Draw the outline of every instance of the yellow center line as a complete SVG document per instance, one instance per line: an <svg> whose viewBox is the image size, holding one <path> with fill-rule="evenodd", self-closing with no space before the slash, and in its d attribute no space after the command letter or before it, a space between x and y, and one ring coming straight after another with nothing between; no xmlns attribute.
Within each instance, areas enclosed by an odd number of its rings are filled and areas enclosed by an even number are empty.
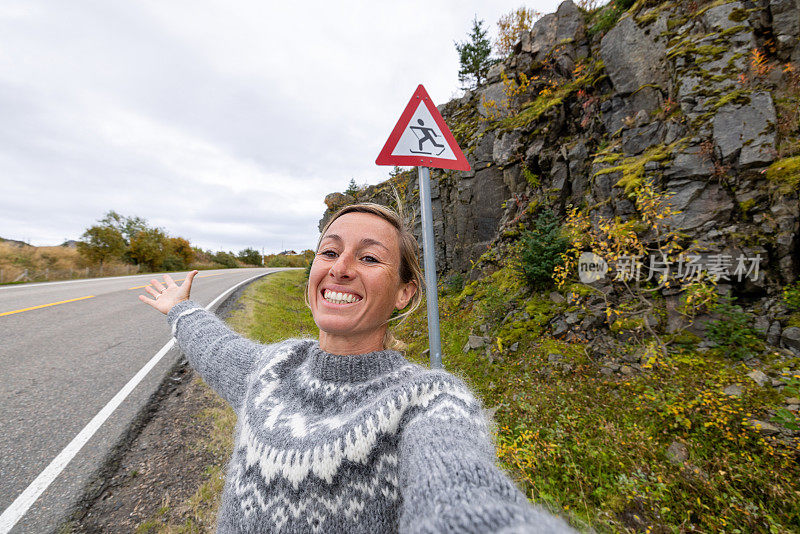
<svg viewBox="0 0 800 534"><path fill-rule="evenodd" d="M91 298L94 298L94 295L71 299L47 304L39 305L27 308L12 311L4 312L0 313L0 316L4 316L23 312L42 308L83 300Z"/></svg>
<svg viewBox="0 0 800 534"><path fill-rule="evenodd" d="M202 278L216 276L222 275L227 273L215 273L217 274L201 275L197 275L196 278ZM151 284L147 284L145 285L128 288L130 290L141 289L146 287L150 285ZM185 279L181 279L179 280L173 280L176 282L181 282Z"/></svg>

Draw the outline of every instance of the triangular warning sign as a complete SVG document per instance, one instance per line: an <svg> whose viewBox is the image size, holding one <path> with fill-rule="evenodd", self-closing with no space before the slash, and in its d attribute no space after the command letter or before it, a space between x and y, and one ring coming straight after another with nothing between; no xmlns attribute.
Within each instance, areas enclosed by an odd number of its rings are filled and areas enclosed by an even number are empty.
<svg viewBox="0 0 800 534"><path fill-rule="evenodd" d="M377 165L419 166L468 171L470 166L441 115L434 105L423 86L419 85L405 109L376 160Z"/></svg>

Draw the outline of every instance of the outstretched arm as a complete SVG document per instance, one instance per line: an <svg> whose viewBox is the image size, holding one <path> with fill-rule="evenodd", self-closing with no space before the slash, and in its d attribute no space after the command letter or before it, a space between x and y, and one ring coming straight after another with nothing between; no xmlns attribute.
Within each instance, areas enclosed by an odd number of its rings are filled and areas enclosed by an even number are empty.
<svg viewBox="0 0 800 534"><path fill-rule="evenodd" d="M433 400L404 427L399 444L399 486L403 494L403 503L400 521L400 533L500 533L507 534L540 533L566 534L576 532L561 519L531 504L511 480L495 465L496 453L479 402L467 390L455 395L445 391Z"/></svg>
<svg viewBox="0 0 800 534"><path fill-rule="evenodd" d="M165 275L163 284L154 279L145 290L155 298L150 299L141 294L139 299L165 314L180 348L192 366L210 386L226 400L238 412L245 393L245 380L253 368L256 362L267 347L245 338L232 330L214 314L206 310L189 298L191 284L197 271L188 274L183 284L179 287L169 275Z"/></svg>

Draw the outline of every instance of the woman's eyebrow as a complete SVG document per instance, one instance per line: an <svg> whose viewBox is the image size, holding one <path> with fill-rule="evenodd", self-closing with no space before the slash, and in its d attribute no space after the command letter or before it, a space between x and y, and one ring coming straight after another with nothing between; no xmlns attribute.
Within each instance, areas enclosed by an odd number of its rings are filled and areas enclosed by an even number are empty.
<svg viewBox="0 0 800 534"><path fill-rule="evenodd" d="M320 240L321 242L327 239L332 239L338 241L343 241L341 237L339 235L335 234L327 234Z"/></svg>
<svg viewBox="0 0 800 534"><path fill-rule="evenodd" d="M389 248L379 241L372 238L364 238L360 241L360 245L363 246L374 245L379 246L388 251L389 251ZM330 239L340 242L343 242L343 239L337 234L328 234L322 238L321 242Z"/></svg>
<svg viewBox="0 0 800 534"><path fill-rule="evenodd" d="M388 251L389 249L382 243L381 242L371 238L365 238L361 240L361 244L364 245L374 245L379 246L383 248Z"/></svg>

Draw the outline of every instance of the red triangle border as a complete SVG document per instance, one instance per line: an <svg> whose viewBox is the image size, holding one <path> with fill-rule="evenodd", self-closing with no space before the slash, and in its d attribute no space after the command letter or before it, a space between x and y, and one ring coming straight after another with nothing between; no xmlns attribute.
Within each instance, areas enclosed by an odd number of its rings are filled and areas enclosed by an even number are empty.
<svg viewBox="0 0 800 534"><path fill-rule="evenodd" d="M376 160L376 165L420 166L465 171L469 171L471 167L447 125L438 110L433 104L428 94L421 83L412 96ZM428 110L444 136L447 143L455 156L456 160L433 157L426 157L403 155L392 155L403 132L407 128L420 100L424 102Z"/></svg>

